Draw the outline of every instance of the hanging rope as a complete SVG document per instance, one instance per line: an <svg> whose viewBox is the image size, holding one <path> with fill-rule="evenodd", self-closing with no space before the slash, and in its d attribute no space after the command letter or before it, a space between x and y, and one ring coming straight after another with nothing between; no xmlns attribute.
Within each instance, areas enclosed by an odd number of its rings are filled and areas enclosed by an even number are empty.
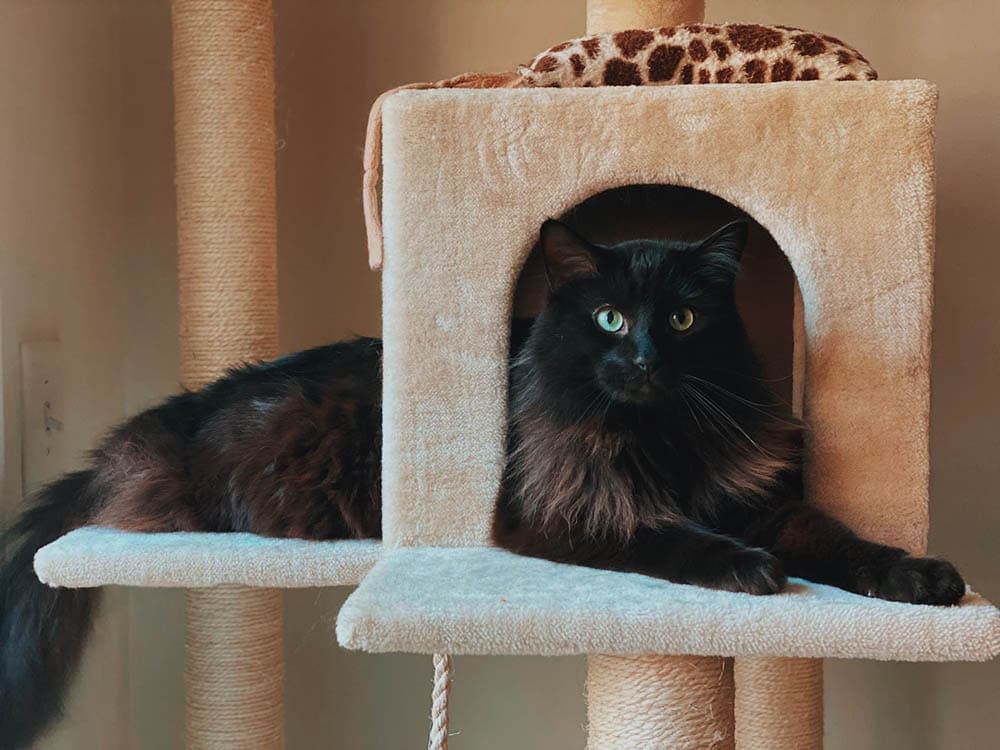
<svg viewBox="0 0 1000 750"><path fill-rule="evenodd" d="M428 750L447 750L449 725L448 714L448 703L453 677L453 670L451 656L444 654L435 654L433 658L434 670L434 682L432 694L431 729L428 744Z"/></svg>

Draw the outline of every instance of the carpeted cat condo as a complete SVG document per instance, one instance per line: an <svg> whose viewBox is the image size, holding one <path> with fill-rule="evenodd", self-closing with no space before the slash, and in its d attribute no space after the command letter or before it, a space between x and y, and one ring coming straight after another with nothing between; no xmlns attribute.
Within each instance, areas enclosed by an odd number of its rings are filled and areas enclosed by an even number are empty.
<svg viewBox="0 0 1000 750"><path fill-rule="evenodd" d="M515 285L545 219L559 216L601 191L628 185L681 185L716 195L747 213L770 233L791 264L801 295L799 389L808 430L806 464L807 497L869 538L923 553L927 535L930 334L934 245L934 85L923 81L817 81L737 85L402 90L386 98L382 108L384 359L384 556L345 604L337 623L341 645L371 651L476 654L659 654L721 656L836 657L919 661L986 660L998 652L998 616L994 607L970 592L958 608L938 608L886 602L795 580L785 594L761 598L522 558L490 547L488 532L505 458L508 333ZM618 739L618 747L709 747L688 736L688 745ZM593 704L599 681L590 681L592 745L616 746L614 738L594 739Z"/></svg>

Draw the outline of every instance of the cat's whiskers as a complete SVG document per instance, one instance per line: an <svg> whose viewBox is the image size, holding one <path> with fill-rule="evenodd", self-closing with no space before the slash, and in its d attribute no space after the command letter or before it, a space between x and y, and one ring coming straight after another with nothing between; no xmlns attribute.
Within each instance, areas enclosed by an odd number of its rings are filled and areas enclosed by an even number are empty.
<svg viewBox="0 0 1000 750"><path fill-rule="evenodd" d="M774 384L785 383L793 380L791 375L772 378L765 378L745 372L719 367L705 367L704 369L725 375L734 376L760 384L764 385L769 393L776 401L776 405L780 405L792 410L792 405L787 399L783 398L771 388Z"/></svg>
<svg viewBox="0 0 1000 750"><path fill-rule="evenodd" d="M588 422L593 410L596 414L597 405L601 399L602 393L599 391L592 396L576 421L581 424L584 424Z"/></svg>
<svg viewBox="0 0 1000 750"><path fill-rule="evenodd" d="M729 375L732 375L764 384L773 384L791 381L793 376L789 375L773 378L763 378L759 376L737 370L730 369L719 367L703 367L702 369Z"/></svg>
<svg viewBox="0 0 1000 750"><path fill-rule="evenodd" d="M716 413L705 404L703 396L696 387L686 384L682 384L682 388L692 397L691 403L706 421L708 425L713 426L720 430L728 437L732 432L730 425L720 421Z"/></svg>
<svg viewBox="0 0 1000 750"><path fill-rule="evenodd" d="M687 373L683 373L681 377L709 386L724 395L742 403L754 410L776 421L792 427L799 427L798 423L782 418L768 409L773 409L779 406L779 403L771 403L769 404L757 402L742 397L718 384L700 377Z"/></svg>
<svg viewBox="0 0 1000 750"><path fill-rule="evenodd" d="M682 400L698 428L699 432L704 432L704 429L689 400L683 382L678 392Z"/></svg>
<svg viewBox="0 0 1000 750"><path fill-rule="evenodd" d="M601 411L601 416L595 420L599 422L603 420L611 406L612 400L611 396L599 388L594 396L588 403L586 408L578 421L582 424L587 422L593 418Z"/></svg>
<svg viewBox="0 0 1000 750"><path fill-rule="evenodd" d="M731 414L721 407L718 403L696 387L692 385L691 392L703 405L706 409L710 409L727 421L719 426L723 426L727 423L736 429L749 442L763 454L772 458L777 458L769 451L765 449L751 437L737 421L733 418Z"/></svg>
<svg viewBox="0 0 1000 750"><path fill-rule="evenodd" d="M707 385L714 388L723 393L748 405L766 408L772 408L778 405L774 403L764 403L752 401L744 397L740 396L732 391L714 382L689 373L682 373L681 377L693 380L699 383Z"/></svg>
<svg viewBox="0 0 1000 750"><path fill-rule="evenodd" d="M603 420L607 415L614 403L614 399L610 395L606 395L605 400L603 413L600 420Z"/></svg>

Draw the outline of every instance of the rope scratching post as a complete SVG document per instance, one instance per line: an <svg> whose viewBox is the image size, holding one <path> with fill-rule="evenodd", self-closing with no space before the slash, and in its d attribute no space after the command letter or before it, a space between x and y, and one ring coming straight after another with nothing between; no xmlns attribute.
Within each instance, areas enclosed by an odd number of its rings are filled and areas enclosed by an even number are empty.
<svg viewBox="0 0 1000 750"><path fill-rule="evenodd" d="M725 748L813 750L822 746L822 662L818 660L774 659L737 660L709 657L647 656L638 657L592 656L588 658L588 749L593 750L616 748ZM634 28L649 28L704 21L705 0L587 0L587 34ZM802 357L797 326L795 350L797 363ZM801 316L801 301L796 290L796 314Z"/></svg>
<svg viewBox="0 0 1000 750"><path fill-rule="evenodd" d="M735 660L736 697L735 710L738 750L775 750L781 748L793 748L797 750L815 750L823 747L823 659L788 658L740 657Z"/></svg>
<svg viewBox="0 0 1000 750"><path fill-rule="evenodd" d="M180 326L181 378L185 388L197 388L218 377L231 364L276 355L278 326L274 130L273 32L271 0L245 0L221 3L209 0L172 0ZM283 677L281 591L227 586L187 591L186 737L191 750L268 749L283 747Z"/></svg>
<svg viewBox="0 0 1000 750"><path fill-rule="evenodd" d="M623 747L650 750L656 748L714 750L733 749L733 660L698 656L613 656L595 655L588 657L587 693L588 709L588 750L619 750Z"/></svg>
<svg viewBox="0 0 1000 750"><path fill-rule="evenodd" d="M279 591L229 585L187 591L186 733L188 748L283 748L282 691L283 687L282 598Z"/></svg>
<svg viewBox="0 0 1000 750"><path fill-rule="evenodd" d="M685 23L703 22L705 14L705 0L587 0L587 35L605 32L632 29L646 29Z"/></svg>

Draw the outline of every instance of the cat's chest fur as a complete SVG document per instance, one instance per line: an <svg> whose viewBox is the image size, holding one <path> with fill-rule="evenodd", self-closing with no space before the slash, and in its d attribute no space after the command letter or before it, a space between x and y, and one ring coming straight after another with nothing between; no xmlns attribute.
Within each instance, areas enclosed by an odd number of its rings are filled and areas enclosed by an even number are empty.
<svg viewBox="0 0 1000 750"><path fill-rule="evenodd" d="M522 405L511 414L508 461L502 489L502 503L520 522L545 536L576 540L628 540L641 528L655 528L670 522L693 521L709 528L727 529L727 520L738 519L753 508L771 504L775 488L795 479L798 464L797 431L793 423L746 425L747 433L731 434L697 430L695 425L669 412L650 411L637 417L607 414L597 418L562 424L544 409Z"/></svg>
<svg viewBox="0 0 1000 750"><path fill-rule="evenodd" d="M515 417L512 423L511 445L504 490L515 501L522 519L536 528L563 534L572 529L589 537L629 538L640 526L655 526L665 521L688 517L692 511L688 502L700 484L698 477L706 472L698 457L676 444L667 431L652 423L642 430L601 419L562 426L544 414L527 411Z"/></svg>

